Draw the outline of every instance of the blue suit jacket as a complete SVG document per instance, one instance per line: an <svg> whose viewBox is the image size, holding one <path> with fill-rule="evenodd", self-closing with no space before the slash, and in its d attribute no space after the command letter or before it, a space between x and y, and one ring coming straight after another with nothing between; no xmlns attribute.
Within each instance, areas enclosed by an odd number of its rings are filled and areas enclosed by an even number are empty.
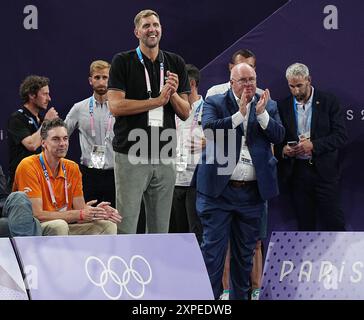
<svg viewBox="0 0 364 320"><path fill-rule="evenodd" d="M206 99L203 108L202 123L206 139L206 147L202 154L200 163L197 167L191 185L196 186L197 191L211 197L219 197L228 183L232 173L238 161L241 148L241 141L244 134L243 124L234 129L232 127L232 115L236 113L239 109L231 89L224 94L211 96ZM277 170L276 167L277 159L273 156L272 152L271 143L276 144L281 142L284 138L285 130L281 123L278 112L276 102L269 100L267 104L266 109L270 117L268 126L264 131L257 120L255 109L259 97L256 93L256 101L252 103L249 115L246 140L252 159L253 164L255 168L259 191L263 200L270 199L278 194ZM225 161L223 157L229 155Z"/></svg>

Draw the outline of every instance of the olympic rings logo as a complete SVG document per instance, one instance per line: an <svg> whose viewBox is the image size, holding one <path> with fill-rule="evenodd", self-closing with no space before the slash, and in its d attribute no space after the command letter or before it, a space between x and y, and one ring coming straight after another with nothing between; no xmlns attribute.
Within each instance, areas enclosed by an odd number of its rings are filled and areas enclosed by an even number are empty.
<svg viewBox="0 0 364 320"><path fill-rule="evenodd" d="M88 257L85 263L85 270L88 278L95 286L100 287L108 299L116 300L120 298L124 290L131 298L138 299L144 296L145 290L145 286L151 282L152 278L152 270L150 265L146 259L139 255L134 255L130 260L129 266L125 260L118 256L112 256L109 258L106 266L102 260L97 257L93 256ZM116 294L110 293L110 288L107 288L107 284L110 280L119 287ZM99 275L95 275L95 268L91 269L89 264L92 262L96 263L96 267L101 267L102 271ZM134 280L139 288L138 288L137 292L131 292L129 283ZM138 269L145 269L148 276L144 279L140 271L138 271L134 268L139 260ZM140 263L144 264L144 268L140 268ZM115 267L119 262L119 267L114 269ZM90 271L92 271L93 276L90 275Z"/></svg>

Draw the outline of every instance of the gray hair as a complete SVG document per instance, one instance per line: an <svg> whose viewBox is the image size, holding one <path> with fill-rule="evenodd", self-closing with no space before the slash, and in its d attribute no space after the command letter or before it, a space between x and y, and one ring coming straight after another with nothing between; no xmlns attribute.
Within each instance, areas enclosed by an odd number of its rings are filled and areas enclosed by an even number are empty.
<svg viewBox="0 0 364 320"><path fill-rule="evenodd" d="M301 63L294 63L287 68L286 73L286 77L287 79L297 77L302 77L306 78L309 77L309 70L307 66Z"/></svg>
<svg viewBox="0 0 364 320"><path fill-rule="evenodd" d="M42 124L40 132L41 138L43 140L47 139L48 135L48 132L52 129L58 127L64 127L67 131L68 133L68 129L66 123L60 118L54 118L56 119L48 120L44 120Z"/></svg>

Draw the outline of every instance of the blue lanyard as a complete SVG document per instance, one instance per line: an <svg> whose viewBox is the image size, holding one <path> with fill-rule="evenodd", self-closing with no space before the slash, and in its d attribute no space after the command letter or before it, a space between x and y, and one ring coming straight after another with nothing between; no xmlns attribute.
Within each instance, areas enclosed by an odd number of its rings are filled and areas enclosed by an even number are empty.
<svg viewBox="0 0 364 320"><path fill-rule="evenodd" d="M39 157L39 158L43 171L48 187L51 198L52 203L55 208L58 209L57 203L55 197L55 196L50 180L48 172L46 168L42 153L41 153ZM64 181L65 195L67 207L68 207L68 197L67 180L67 176L65 166L63 162L62 163L62 168L64 175L65 179Z"/></svg>
<svg viewBox="0 0 364 320"><path fill-rule="evenodd" d="M192 122L191 127L191 131L193 130L195 126L198 121L200 115L200 111L203 104L203 100L202 99L200 103L197 107L195 111L195 112Z"/></svg>
<svg viewBox="0 0 364 320"><path fill-rule="evenodd" d="M94 96L90 97L89 104L90 121L91 133L92 137L95 137L96 135L95 131L94 116L93 117L94 113Z"/></svg>
<svg viewBox="0 0 364 320"><path fill-rule="evenodd" d="M136 49L136 52L139 60L144 67L145 77L147 87L147 91L150 99L152 93L151 84L148 72L144 62L144 61L139 45ZM164 84L164 63L162 60L160 63L160 91L158 92L161 92Z"/></svg>
<svg viewBox="0 0 364 320"><path fill-rule="evenodd" d="M312 105L311 108L306 118L306 115L301 115L303 116L307 119L306 120L303 124L304 128L302 129L305 130L307 132L309 131L311 123L312 113ZM298 126L298 116L297 105L297 101L295 97L293 99L293 104L295 116L296 126L297 132L297 136L301 135L300 134ZM304 133L306 132L301 132Z"/></svg>
<svg viewBox="0 0 364 320"><path fill-rule="evenodd" d="M297 102L295 96L293 99L293 105L295 117L297 132L298 130L298 117L297 106Z"/></svg>
<svg viewBox="0 0 364 320"><path fill-rule="evenodd" d="M34 119L34 118L31 117L26 114L25 114L23 109L18 109L18 112L22 113L29 121L36 129L37 130L39 129L39 125L38 124Z"/></svg>
<svg viewBox="0 0 364 320"><path fill-rule="evenodd" d="M89 111L90 115L92 114L93 116L93 108L94 102L94 98L95 97L91 96L89 102Z"/></svg>

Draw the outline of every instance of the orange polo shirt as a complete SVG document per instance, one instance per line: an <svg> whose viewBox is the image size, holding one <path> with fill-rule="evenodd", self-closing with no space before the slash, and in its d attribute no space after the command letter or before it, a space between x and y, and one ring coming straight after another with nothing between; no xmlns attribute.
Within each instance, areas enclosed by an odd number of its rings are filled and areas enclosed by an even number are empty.
<svg viewBox="0 0 364 320"><path fill-rule="evenodd" d="M75 162L62 158L61 163L57 176L55 178L48 165L43 152L42 153L45 165L48 173L55 197L57 205L57 208L53 205L50 192L48 186L40 160L40 154L27 157L21 161L16 170L13 187L13 191L26 191L29 198L42 198L43 208L44 211L56 211L62 208L66 205L65 180L65 176L62 167L64 163L67 177L68 201L67 211L72 209L73 198L83 196L82 180L82 176L78 166Z"/></svg>

